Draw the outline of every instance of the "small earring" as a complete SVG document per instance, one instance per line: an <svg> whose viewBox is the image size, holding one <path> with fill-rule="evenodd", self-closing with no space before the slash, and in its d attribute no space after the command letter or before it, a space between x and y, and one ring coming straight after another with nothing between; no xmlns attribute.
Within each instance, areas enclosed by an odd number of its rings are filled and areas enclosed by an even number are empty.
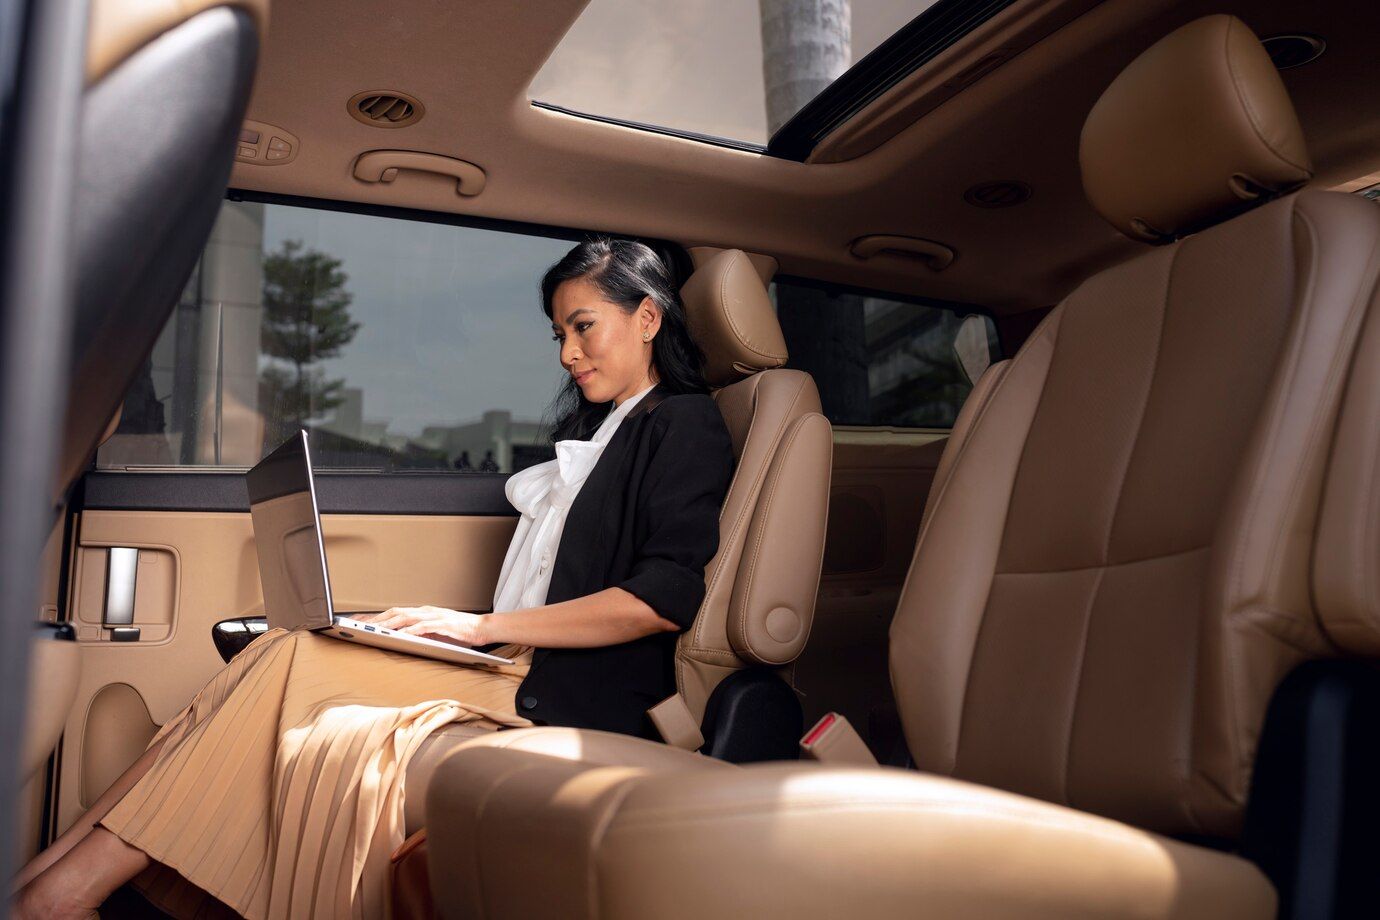
<svg viewBox="0 0 1380 920"><path fill-rule="evenodd" d="M643 338L644 342L650 340L651 336L649 332L644 332Z"/></svg>

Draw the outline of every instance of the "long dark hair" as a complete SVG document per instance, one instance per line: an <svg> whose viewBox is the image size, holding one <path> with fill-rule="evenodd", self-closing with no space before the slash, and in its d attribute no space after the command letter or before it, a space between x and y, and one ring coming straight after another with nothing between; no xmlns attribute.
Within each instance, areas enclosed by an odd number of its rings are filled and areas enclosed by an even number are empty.
<svg viewBox="0 0 1380 920"><path fill-rule="evenodd" d="M566 281L582 278L596 286L605 299L621 307L628 314L635 312L645 298L650 298L661 310L661 325L653 341L652 363L660 384L672 393L707 393L709 388L703 377L704 354L691 338L686 323L684 307L668 266L648 245L632 240L598 236L578 244L546 272L541 283L542 307L546 316L553 320L553 302L557 288ZM568 377L547 411L553 443L565 439L588 439L611 410L613 402L591 403L573 379Z"/></svg>

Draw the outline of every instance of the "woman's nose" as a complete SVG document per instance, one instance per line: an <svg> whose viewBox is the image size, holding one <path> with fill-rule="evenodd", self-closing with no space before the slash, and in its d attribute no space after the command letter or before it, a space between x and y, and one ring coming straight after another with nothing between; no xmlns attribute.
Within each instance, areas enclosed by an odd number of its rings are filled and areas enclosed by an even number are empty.
<svg viewBox="0 0 1380 920"><path fill-rule="evenodd" d="M571 367L582 355L580 348L568 339L561 346L561 355L560 359L562 364L567 367Z"/></svg>

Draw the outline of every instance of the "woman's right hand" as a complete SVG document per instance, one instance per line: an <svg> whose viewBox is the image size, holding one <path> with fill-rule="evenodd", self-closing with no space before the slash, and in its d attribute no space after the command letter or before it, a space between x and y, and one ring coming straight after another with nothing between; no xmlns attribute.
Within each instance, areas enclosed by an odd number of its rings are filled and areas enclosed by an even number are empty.
<svg viewBox="0 0 1380 920"><path fill-rule="evenodd" d="M416 607L402 607L390 608L369 621L372 625L469 647L488 643L489 639L483 635L483 628L486 623L485 616L428 605Z"/></svg>

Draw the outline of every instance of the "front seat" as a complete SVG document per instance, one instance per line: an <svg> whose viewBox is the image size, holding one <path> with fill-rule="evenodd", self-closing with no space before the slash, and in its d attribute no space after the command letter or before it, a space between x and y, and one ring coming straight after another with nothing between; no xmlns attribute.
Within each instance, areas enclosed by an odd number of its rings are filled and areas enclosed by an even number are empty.
<svg viewBox="0 0 1380 920"><path fill-rule="evenodd" d="M268 0L186 0L152 3L142 0L92 0L79 128L78 181L73 239L77 255L68 390L59 465L52 482L60 498L80 475L100 443L113 432L123 395L161 330L206 241L225 192L267 18ZM39 622L32 641L22 777L35 776L57 742L77 689L79 658L71 627Z"/></svg>
<svg viewBox="0 0 1380 920"><path fill-rule="evenodd" d="M1277 834L1374 787L1374 774L1359 774L1306 801L1287 778L1343 770L1349 752L1312 758L1327 732L1300 732L1278 745L1279 729L1337 707L1337 699L1278 706L1310 661L1380 653L1380 528L1375 526L1380 485L1380 306L1380 210L1359 197L1300 189L1312 171L1297 119L1269 56L1239 19L1219 14L1189 23L1145 51L1111 84L1089 114L1079 144L1085 188L1092 205L1118 229L1155 247L1089 278L1052 312L1015 357L992 367L964 409L934 490L891 632L891 672L909 749L921 772L792 764L700 769L688 754L668 766L647 762L637 741L556 729L505 732L467 747L440 764L427 801L432 892L447 918L1002 917L1267 918L1335 907L1292 899L1310 880L1281 871L1276 849L1253 845L1246 824ZM1374 863L1357 863L1343 850L1310 849L1317 876L1341 877L1350 864L1374 884ZM1360 748L1375 734L1373 707L1349 734ZM608 766L580 762L590 749Z"/></svg>

